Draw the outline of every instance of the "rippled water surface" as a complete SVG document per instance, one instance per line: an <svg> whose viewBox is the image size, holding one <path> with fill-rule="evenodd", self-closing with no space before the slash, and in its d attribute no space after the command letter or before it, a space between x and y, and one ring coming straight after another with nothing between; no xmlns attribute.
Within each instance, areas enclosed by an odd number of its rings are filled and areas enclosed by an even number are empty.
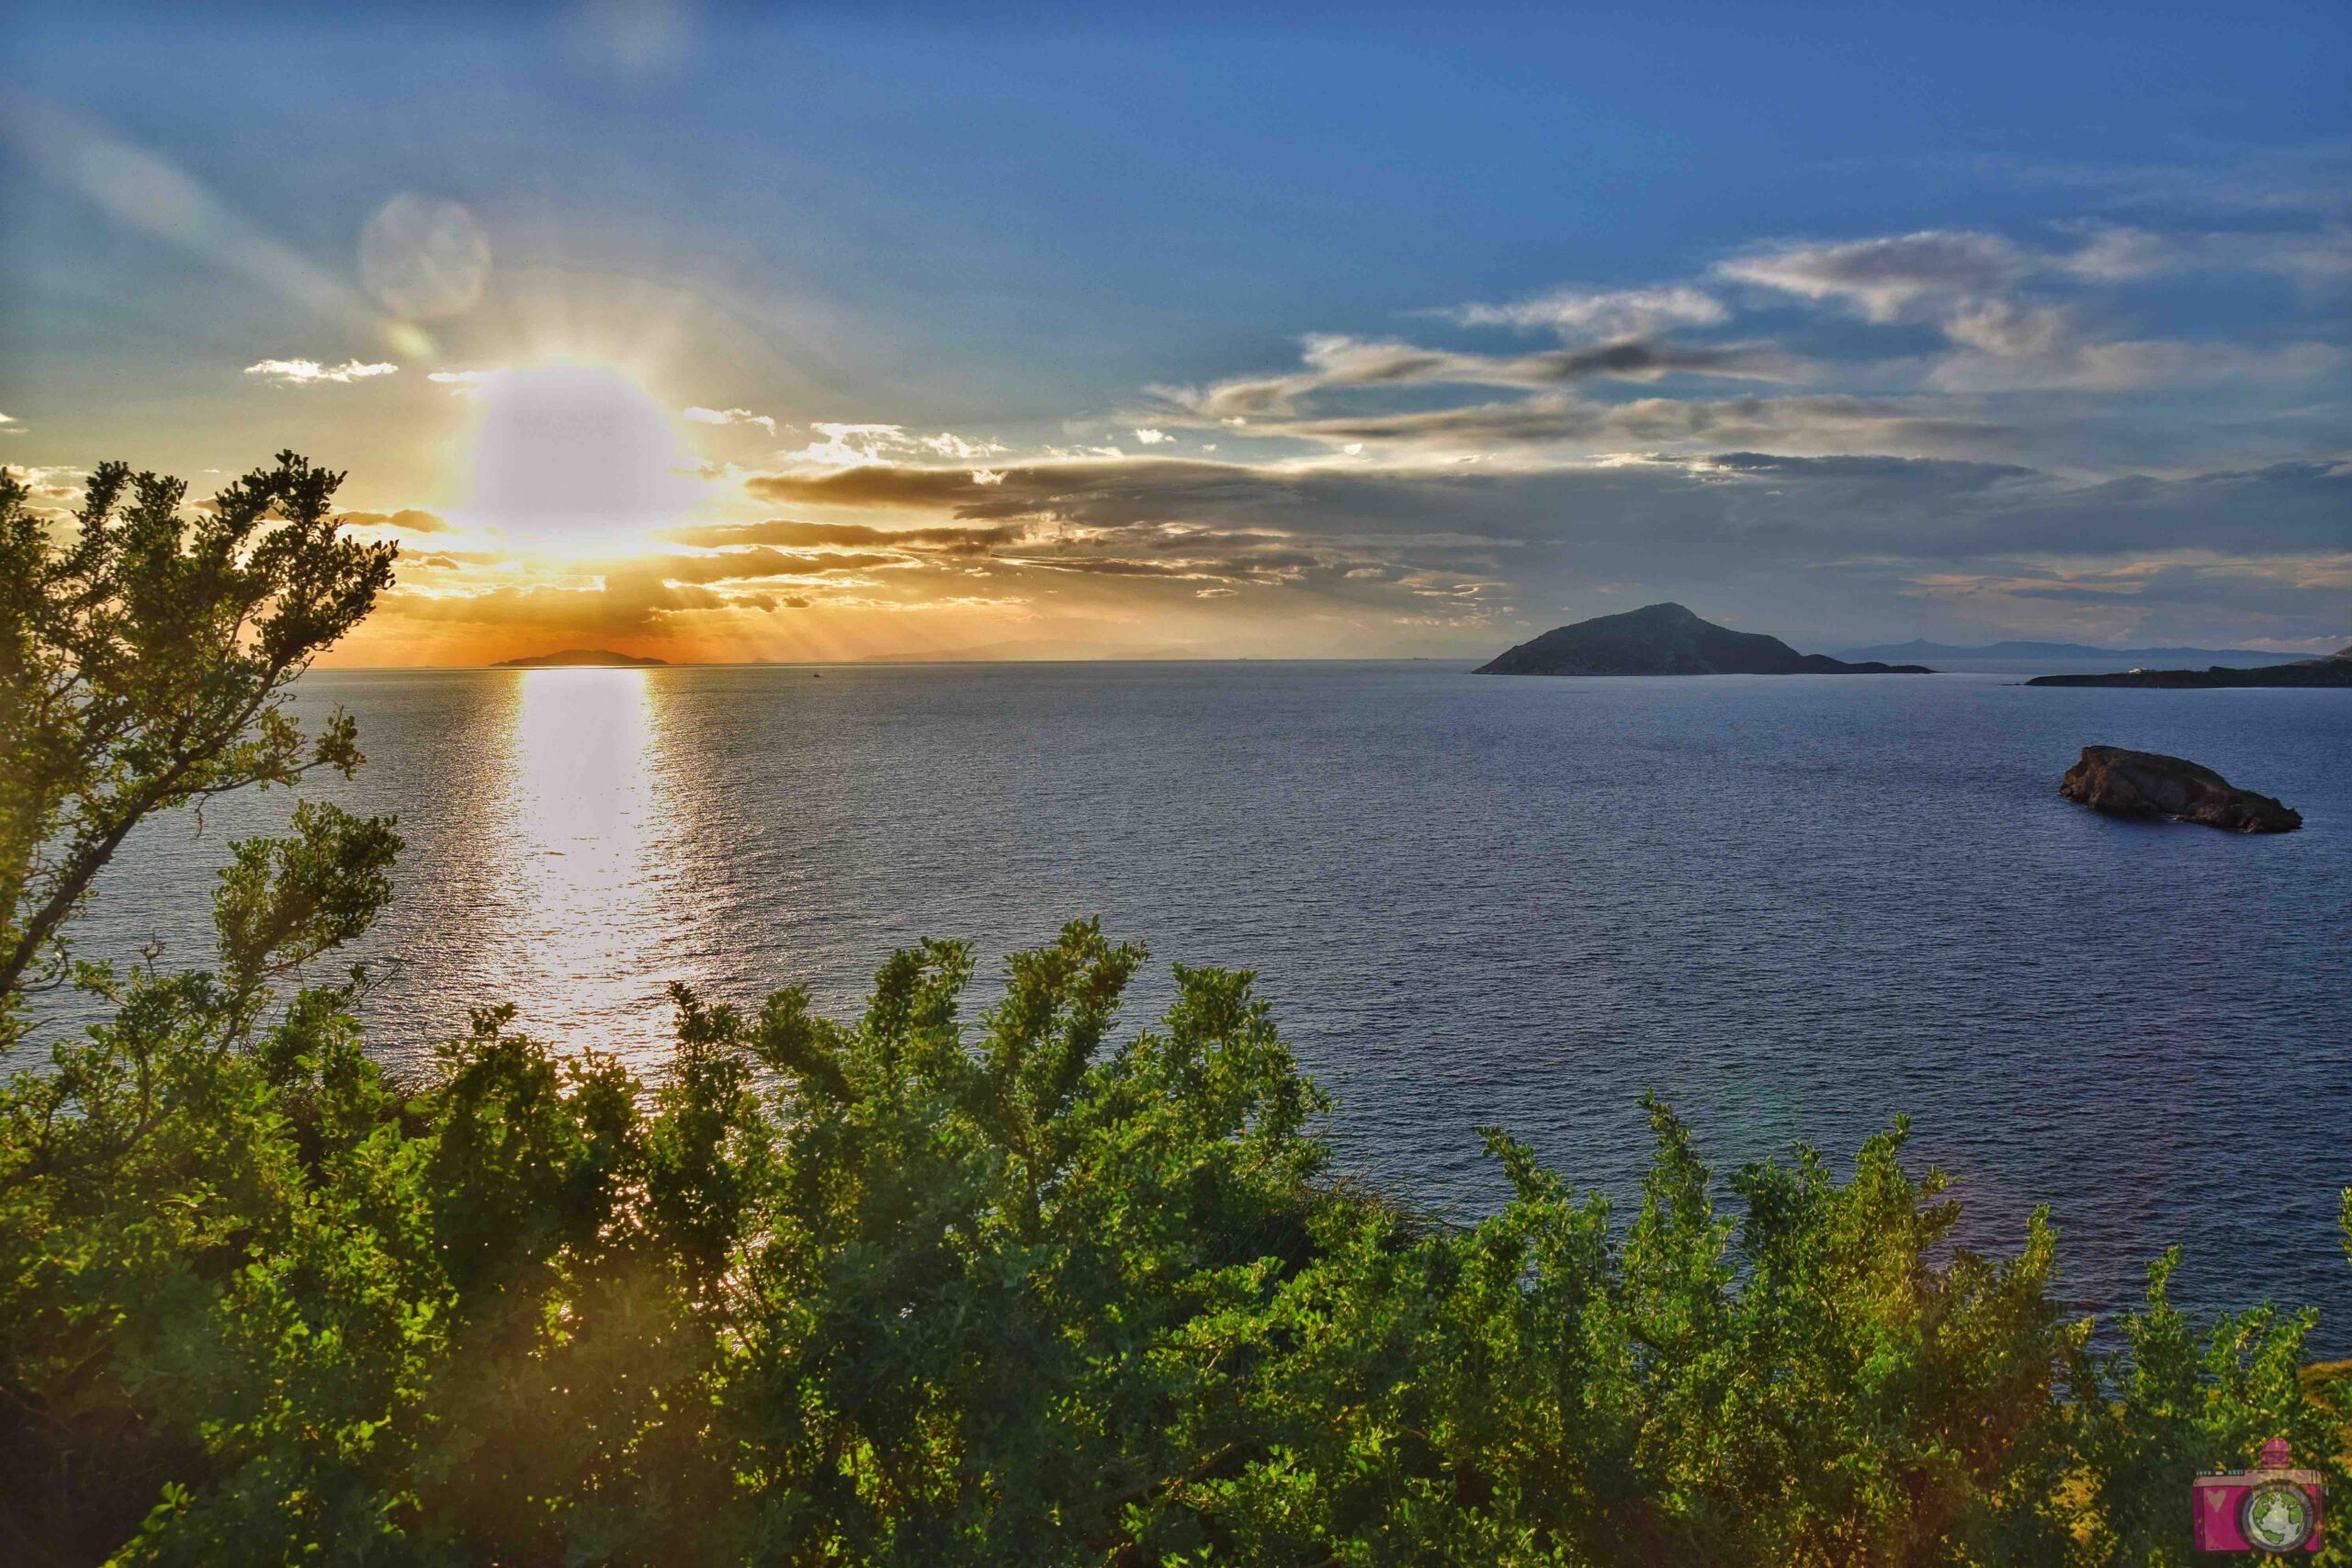
<svg viewBox="0 0 2352 1568"><path fill-rule="evenodd" d="M670 979L739 998L797 979L846 1012L887 950L922 935L967 936L992 958L1090 912L1155 953L1132 1018L1165 1001L1164 960L1251 966L1304 1060L1335 1096L1346 1158L1453 1213L1478 1213L1499 1190L1473 1129L1501 1122L1579 1182L1628 1193L1647 1154L1637 1096L1666 1092L1724 1166L1808 1138L1840 1160L1891 1115L1912 1113L1915 1154L1954 1175L1975 1241L2011 1245L2032 1201L2050 1200L2064 1225L2069 1297L2100 1306L2134 1293L2144 1259L2174 1239L2189 1246L2177 1293L2209 1307L2272 1297L2323 1304L2322 1348L2352 1354L2352 1274L2336 1247L2334 1199L2352 1164L2352 694L2028 690L1997 678L1471 679L1458 664L1389 664L1131 665L316 673L299 709L351 708L372 759L356 784L326 791L356 808L398 811L409 841L396 908L365 948L384 981L368 1004L371 1036L386 1058L416 1060L476 1002L513 999L534 1032L660 1062ZM2184 753L2304 810L2305 831L2269 839L2109 821L2061 800L2056 779L2088 741ZM154 934L191 951L224 840L276 818L285 796L216 806L201 840L167 822L109 871L84 950L120 952Z"/></svg>

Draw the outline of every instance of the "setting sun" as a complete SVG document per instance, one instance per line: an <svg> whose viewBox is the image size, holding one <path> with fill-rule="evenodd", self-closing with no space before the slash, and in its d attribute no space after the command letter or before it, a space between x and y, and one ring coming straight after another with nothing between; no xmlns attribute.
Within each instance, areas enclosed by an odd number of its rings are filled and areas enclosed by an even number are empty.
<svg viewBox="0 0 2352 1568"><path fill-rule="evenodd" d="M468 459L471 490L458 514L468 523L497 534L511 548L539 555L583 556L642 547L652 534L676 522L695 496L684 449L671 418L642 388L616 370L590 364L561 363L491 372L478 378L479 418L471 433Z"/></svg>

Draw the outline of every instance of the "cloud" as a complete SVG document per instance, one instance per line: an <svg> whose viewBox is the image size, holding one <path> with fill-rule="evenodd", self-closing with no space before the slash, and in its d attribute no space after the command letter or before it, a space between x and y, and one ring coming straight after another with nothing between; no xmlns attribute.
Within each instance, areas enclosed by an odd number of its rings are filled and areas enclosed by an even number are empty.
<svg viewBox="0 0 2352 1568"><path fill-rule="evenodd" d="M2022 306L2007 300L1993 299L1958 307L1944 325L1945 335L1953 341L1989 355L2005 358L2050 359L2078 346L2079 329L2075 310L2064 306Z"/></svg>
<svg viewBox="0 0 2352 1568"><path fill-rule="evenodd" d="M918 444L936 456L967 462L1008 452L1012 449L1000 442L985 439L968 439L952 433L943 432L930 437L921 438Z"/></svg>
<svg viewBox="0 0 2352 1568"><path fill-rule="evenodd" d="M1938 365L1928 379L1933 386L1958 391L2064 389L2117 391L2188 387L2229 380L2309 380L2328 375L2346 363L2346 351L2324 343L2302 342L2265 348L2222 343L2157 341L2074 342L2036 328L2017 334L1999 325L1986 326L1982 318L1961 325L1955 335L1981 352L1951 356Z"/></svg>
<svg viewBox="0 0 2352 1568"><path fill-rule="evenodd" d="M2143 229L2111 225L2096 225L2087 230L2090 237L2081 249L2056 259L2058 268L2077 277L2102 282L2132 281L2178 265L2182 258L2181 249L2168 239Z"/></svg>
<svg viewBox="0 0 2352 1568"><path fill-rule="evenodd" d="M2078 286L2111 287L2189 269L2278 273L2312 288L2352 280L2352 231L2330 230L2319 234L2165 236L2139 228L2096 224L2076 226L2088 239L2073 250L2034 251L1998 235L1943 230L1832 243L1792 243L1768 247L1718 264L1718 275L1815 301L1843 305L1872 323L1928 322L1939 326L1962 353L1929 364L1927 382L1930 387L1964 391L2067 389L2117 391L2234 379L2302 379L2327 374L2343 362L2341 350L2317 340L2265 346L2228 342L2120 339L2095 331L2080 303L2022 296L2023 286L2037 278Z"/></svg>
<svg viewBox="0 0 2352 1568"><path fill-rule="evenodd" d="M453 525L436 513L410 507L390 513L370 512L349 512L339 514L339 521L349 526L380 530L402 536L449 532Z"/></svg>
<svg viewBox="0 0 2352 1568"><path fill-rule="evenodd" d="M1337 332L1302 337L1294 363L1187 387L1147 388L1156 401L1072 417L1061 446L1026 448L882 421L813 423L807 445L738 479L745 497L781 515L673 527L671 552L616 565L584 604L606 617L758 616L786 594L828 615L955 604L1105 626L1278 628L1289 652L1393 648L1408 627L1464 650L1503 644L1577 615L1668 597L1824 649L1829 637L1977 632L2183 641L2352 636L2352 573L2341 522L2352 510L2344 404L2332 385L2347 360L2335 321L2281 327L2352 253L2338 231L2214 237L2096 221L2017 237L1957 230L1763 244L1724 258L1702 286L1550 290L1506 304L1458 306L1409 337ZM2224 274L2261 307L2199 315L2190 292ZM1503 328L1548 335L1485 353L1452 329ZM1196 429L1259 457L1231 461L1181 437ZM2195 401L2143 395L2226 383L2244 389ZM1739 311L1773 310L1771 338L1743 330ZM702 423L745 423L746 410L690 411ZM2231 339L2207 322L2260 321ZM556 600L483 608L535 615Z"/></svg>
<svg viewBox="0 0 2352 1568"><path fill-rule="evenodd" d="M1474 326L1499 325L1521 329L1550 329L1565 338L1649 338L1678 327L1711 327L1729 320L1729 312L1718 299L1687 285L1659 288L1601 292L1564 288L1508 304L1467 304L1441 312L1460 324Z"/></svg>
<svg viewBox="0 0 2352 1568"><path fill-rule="evenodd" d="M2187 156L2169 164L2027 161L1984 153L1935 161L1947 175L1955 161L1970 174L1991 175L2023 186L2081 190L2093 204L2118 209L2241 210L2274 215L2343 215L2352 186L2352 141L2339 139L2296 145L2262 147L2172 141L2171 149Z"/></svg>
<svg viewBox="0 0 2352 1568"><path fill-rule="evenodd" d="M1238 424L1294 413L1311 400L1328 392L1427 386L1542 389L1590 380L1653 381L1676 373L1770 381L1796 378L1804 372L1801 363L1768 344L1691 344L1628 339L1605 344L1511 355L1491 355L1429 348L1396 340L1364 339L1340 334L1317 334L1305 339L1301 356L1306 369L1283 375L1236 378L1200 389L1161 386L1149 389L1181 412L1202 423Z"/></svg>
<svg viewBox="0 0 2352 1568"><path fill-rule="evenodd" d="M0 464L0 469L11 474L36 494L60 498L82 496L89 474L87 469L69 465L44 465Z"/></svg>
<svg viewBox="0 0 2352 1568"><path fill-rule="evenodd" d="M823 467L843 467L877 462L922 452L966 462L1006 453L1011 449L994 439L968 438L949 431L921 437L894 423L816 422L808 427L822 438L785 456L791 462Z"/></svg>
<svg viewBox="0 0 2352 1568"><path fill-rule="evenodd" d="M2335 289L2352 285L2352 228L2338 224L2318 233L2307 235L2267 235L2255 242L2249 261L2253 265L2284 274L2309 287Z"/></svg>
<svg viewBox="0 0 2352 1568"><path fill-rule="evenodd" d="M611 578L648 577L672 583L708 583L789 577L812 577L905 565L905 556L879 553L788 553L773 547L760 547L697 556L674 556L631 560L616 569Z"/></svg>
<svg viewBox="0 0 2352 1568"><path fill-rule="evenodd" d="M2028 303L1998 298L1951 301L1940 324L1945 336L1962 351L1935 362L1927 378L1930 387L1963 392L2052 389L2122 390L2189 386L2223 380L2293 380L2324 376L2344 362L2344 351L2324 343L2306 341L2265 347L2216 341L2121 340L2098 338L2085 325L2080 309L2069 304Z"/></svg>
<svg viewBox="0 0 2352 1568"><path fill-rule="evenodd" d="M684 611L729 609L735 602L729 596L698 586L673 586L653 579L629 578L607 586L586 588L558 587L501 588L481 592L433 595L405 594L386 603L397 616L419 621L464 624L509 629L539 629L597 637L625 635L644 630L659 619Z"/></svg>
<svg viewBox="0 0 2352 1568"><path fill-rule="evenodd" d="M2161 274L2199 272L2277 275L2309 289L2332 290L2352 282L2352 228L2339 222L2313 231L2221 231L2165 237L2141 229L2104 226L2089 229L2094 238L2078 252L2052 259L2056 271L2095 282L2126 282Z"/></svg>
<svg viewBox="0 0 2352 1568"><path fill-rule="evenodd" d="M379 613L388 619L548 632L584 637L623 637L656 630L679 616L753 615L809 604L808 593L724 587L729 583L810 580L889 561L892 558L829 557L811 561L767 550L718 556L658 558L615 563L598 582L500 586L478 592L394 592Z"/></svg>
<svg viewBox="0 0 2352 1568"><path fill-rule="evenodd" d="M1915 455L1969 453L2016 442L2021 432L1950 400L1832 394L1716 399L1651 397L1615 402L1593 401L1562 391L1521 399L1388 412L1294 419L1263 424L1261 431L1340 447L1385 446L1392 457L1442 461L1504 455L1522 463L1627 449L1767 445L1795 453L1825 453L1861 447Z"/></svg>
<svg viewBox="0 0 2352 1568"><path fill-rule="evenodd" d="M1258 440L1302 441L1335 453L1458 463L1599 457L1631 446L1761 446L1804 456L1862 449L1917 456L2008 455L2030 447L2095 468L2099 442L2120 455L2144 426L2108 423L2092 404L2015 412L1989 400L1999 394L2136 392L2210 384L2311 381L2336 374L2346 361L2345 347L2322 336L2286 342L2123 336L2106 294L2156 275L2222 266L2278 273L2317 289L2338 265L2352 282L2352 238L2335 231L2280 239L2291 260L2263 256L2251 235L2228 246L2111 223L2075 224L2068 243L2035 247L1999 234L1950 229L1840 241L1775 242L1721 260L1715 277L1882 326L1905 329L1877 352L1849 330L1826 338L1836 357L1809 357L1767 339L1680 341L1670 329L1724 327L1734 319L1725 299L1689 284L1616 291L1558 289L1512 304L1464 306L1443 314L1463 324L1550 328L1566 341L1557 349L1493 355L1396 339L1325 333L1304 337L1296 368L1187 386L1152 385L1154 423L1227 427ZM1847 389L1766 399L1675 392L1627 399L1615 389L1681 377ZM2312 434L2274 424L2270 455L2324 438L2324 404L2307 414ZM1939 330L1950 347L1919 353L1918 327Z"/></svg>
<svg viewBox="0 0 2352 1568"><path fill-rule="evenodd" d="M690 422L714 425L747 424L761 426L772 437L777 434L777 423L773 417L756 413L748 409L733 408L719 410L694 405L684 410L683 417Z"/></svg>
<svg viewBox="0 0 2352 1568"><path fill-rule="evenodd" d="M1163 643L1216 635L1184 617L1205 615L1292 652L1396 646L1489 650L1562 621L1651 598L1674 598L1815 649L1851 646L1834 639L1973 630L2153 641L2352 639L2352 570L2341 522L2352 510L2352 463L2301 463L2086 482L2021 464L1842 453L1816 457L1723 447L1701 455L1498 467L1358 463L1279 467L1154 457L1009 464L986 486L959 466L884 465L752 475L746 489L763 500L880 513L876 522L816 522L790 516L675 530L685 550L609 565L600 582L499 587L481 593L400 594L397 614L594 637L699 624L746 626L785 609L832 614L1019 604L1023 617L1149 627ZM1814 421L1885 413L1806 399ZM1745 416L1729 400L1716 413L1724 429Z"/></svg>
<svg viewBox="0 0 2352 1568"><path fill-rule="evenodd" d="M282 385L305 385L322 383L347 383L396 374L400 367L390 362L365 363L353 358L339 365L325 365L311 359L266 359L244 367L243 375L266 377Z"/></svg>
<svg viewBox="0 0 2352 1568"><path fill-rule="evenodd" d="M2136 561L2119 566L2041 568L2008 562L1981 572L1955 571L1928 577L1913 591L1917 597L1959 605L2009 620L2055 615L2095 636L2140 641L2150 626L2169 628L2161 640L2214 642L2312 653L2333 652L2346 640L2346 596L2352 588L2352 554L2325 557Z"/></svg>
<svg viewBox="0 0 2352 1568"><path fill-rule="evenodd" d="M1883 323L1898 321L1924 301L2003 291L2022 281L2035 269L2035 260L2010 241L1996 235L1961 231L1926 231L1902 235L1829 243L1790 243L1769 246L1717 264L1718 276L1815 300L1836 300L1849 305L1868 321Z"/></svg>
<svg viewBox="0 0 2352 1568"><path fill-rule="evenodd" d="M1136 554L1145 536L1193 552L1234 548L1372 550L1391 560L1428 566L1463 550L1600 542L1770 540L1770 550L1740 548L1707 569L1813 562L1862 551L1921 559L1993 551L2041 550L2091 556L2178 548L2245 556L2342 550L2342 517L2352 514L2352 463L2288 463L2169 479L2138 474L2086 484L2018 464L1876 456L1816 457L1724 449L1704 456L1504 468L1338 467L1283 470L1178 458L1031 465L1010 468L1001 486L975 487L961 469L879 466L817 475L760 475L751 484L766 500L930 513L962 525L1023 522L1117 541L1121 554ZM1652 553L1641 564L1654 572L1668 557Z"/></svg>
<svg viewBox="0 0 2352 1568"><path fill-rule="evenodd" d="M1027 531L1015 524L980 527L951 526L886 529L863 525L820 524L777 518L763 522L704 525L673 530L669 536L684 544L714 547L762 545L804 547L854 546L888 547L898 550L950 555L976 555L1019 539Z"/></svg>
<svg viewBox="0 0 2352 1568"><path fill-rule="evenodd" d="M836 467L878 462L890 450L904 450L910 444L898 424L820 423L810 425L823 439L790 455L794 460Z"/></svg>
<svg viewBox="0 0 2352 1568"><path fill-rule="evenodd" d="M0 434L23 434L26 428L20 421L5 413L0 413Z"/></svg>

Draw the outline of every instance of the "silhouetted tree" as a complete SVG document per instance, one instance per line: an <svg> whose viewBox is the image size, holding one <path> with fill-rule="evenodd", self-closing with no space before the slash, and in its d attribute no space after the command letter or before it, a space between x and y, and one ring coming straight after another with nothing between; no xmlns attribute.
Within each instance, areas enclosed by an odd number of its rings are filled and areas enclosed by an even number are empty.
<svg viewBox="0 0 2352 1568"><path fill-rule="evenodd" d="M103 867L142 818L252 785L289 784L311 768L350 772L360 760L352 721L339 712L309 739L283 709L288 688L318 654L363 619L391 579L396 546L356 542L340 533L331 503L343 477L288 452L225 488L191 519L183 515L185 481L105 462L92 474L71 529L55 529L31 509L28 487L13 473L0 473L0 1046L17 1035L26 988L57 982L66 974L65 926ZM305 830L314 845L336 825L322 814Z"/></svg>

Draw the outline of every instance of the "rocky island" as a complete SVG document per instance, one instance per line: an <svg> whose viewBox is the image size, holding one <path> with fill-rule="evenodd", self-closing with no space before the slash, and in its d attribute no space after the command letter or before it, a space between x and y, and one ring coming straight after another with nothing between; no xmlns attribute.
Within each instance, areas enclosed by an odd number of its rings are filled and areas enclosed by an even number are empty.
<svg viewBox="0 0 2352 1568"><path fill-rule="evenodd" d="M1845 661L1819 654L1802 654L1770 635L1738 632L1706 621L1679 604L1665 603L1556 628L1504 652L1474 673L1584 676L1748 674L1931 674L1924 666Z"/></svg>
<svg viewBox="0 0 2352 1568"><path fill-rule="evenodd" d="M2044 675L2027 682L2028 686L2113 687L2182 689L2237 687L2300 688L2352 687L2352 645L2325 657L2255 668L2212 667L2203 671L2183 670L2151 671L2141 669L2111 673Z"/></svg>
<svg viewBox="0 0 2352 1568"><path fill-rule="evenodd" d="M600 667L638 668L666 667L667 661L658 658L634 656L611 650L576 649L533 656L520 657L500 661L492 668L514 669L571 667Z"/></svg>
<svg viewBox="0 0 2352 1568"><path fill-rule="evenodd" d="M2289 831L2301 827L2301 815L2272 797L2235 788L2217 773L2183 759L2109 746L2085 746L2077 762L2063 777L2061 794L2107 814L2136 818L2163 818L2248 833Z"/></svg>

